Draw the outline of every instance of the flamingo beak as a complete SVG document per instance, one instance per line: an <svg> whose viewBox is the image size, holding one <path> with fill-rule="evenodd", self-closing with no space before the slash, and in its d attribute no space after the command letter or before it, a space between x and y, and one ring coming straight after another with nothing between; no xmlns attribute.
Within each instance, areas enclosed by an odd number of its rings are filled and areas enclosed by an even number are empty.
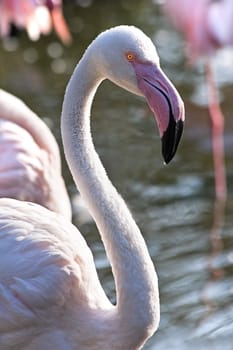
<svg viewBox="0 0 233 350"><path fill-rule="evenodd" d="M146 99L150 108L154 115L157 122L162 143L162 155L166 164L171 161L175 154L182 135L185 116L183 101L176 89L160 68L156 65L149 63L144 63L133 62L133 66L136 74L139 89Z"/></svg>

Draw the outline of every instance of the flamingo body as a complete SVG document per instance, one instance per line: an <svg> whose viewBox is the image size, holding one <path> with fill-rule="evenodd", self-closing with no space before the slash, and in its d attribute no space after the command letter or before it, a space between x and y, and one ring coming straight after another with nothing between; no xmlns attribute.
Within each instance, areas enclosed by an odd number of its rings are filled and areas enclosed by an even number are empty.
<svg viewBox="0 0 233 350"><path fill-rule="evenodd" d="M91 328L91 320L88 316L92 310L94 323L95 315L100 310L107 313L110 308L110 304L99 283L92 255L85 241L77 229L61 216L54 213L36 204L1 198L0 203L2 209L0 215L0 246L1 262L0 273L1 277L0 290L0 341L1 349L51 349L51 345L57 345L56 349L85 349L86 334L79 330ZM101 330L101 317L98 321ZM61 347L60 343L67 343ZM105 336L107 340L107 329ZM100 337L104 335L100 333Z"/></svg>
<svg viewBox="0 0 233 350"><path fill-rule="evenodd" d="M57 143L49 129L36 114L32 111L19 99L3 90L0 90L0 197L8 197L37 203L62 214L69 219L71 218L71 208L69 199L61 173L60 155Z"/></svg>
<svg viewBox="0 0 233 350"><path fill-rule="evenodd" d="M0 350L33 350L38 349L79 350L140 349L146 341L157 329L159 321L159 296L156 272L141 233L124 201L110 181L93 145L90 126L90 111L95 92L102 80L108 78L122 87L145 97L153 112L160 111L156 116L162 141L164 158L167 163L174 155L181 136L184 113L183 103L175 88L161 70L157 53L152 41L136 27L120 26L109 30L99 35L88 48L76 68L67 87L62 108L62 136L66 158L77 186L95 220L109 260L111 265L116 286L116 306L109 301L98 279L92 254L78 230L62 216L35 204L9 199L0 199L1 210L0 217Z"/></svg>
<svg viewBox="0 0 233 350"><path fill-rule="evenodd" d="M215 178L215 188L216 200L225 201L227 194L226 173L224 155L224 117L221 109L213 70L211 66L210 59L217 49L233 45L233 0L227 0L212 1L206 0L198 0L194 2L190 0L167 0L165 4L165 11L171 19L176 27L182 32L186 40L188 50L187 51L189 63L193 64L200 56L205 56L205 64L207 88L208 102L209 113L212 125L212 138L213 158Z"/></svg>
<svg viewBox="0 0 233 350"><path fill-rule="evenodd" d="M200 56L209 56L219 48L226 46L233 45L233 4L232 0L209 1L210 0L196 0L194 5L193 0L167 0L165 4L165 10L175 25L185 36L188 46L188 53L190 61L193 62Z"/></svg>
<svg viewBox="0 0 233 350"><path fill-rule="evenodd" d="M0 35L2 38L9 36L11 29L11 25L14 24L18 28L25 28L30 39L34 41L39 39L41 34L47 35L51 32L53 25L57 34L64 44L69 44L71 40L71 36L62 13L62 0L42 0L38 1L30 0L1 0L0 5L0 14L1 18L0 25Z"/></svg>

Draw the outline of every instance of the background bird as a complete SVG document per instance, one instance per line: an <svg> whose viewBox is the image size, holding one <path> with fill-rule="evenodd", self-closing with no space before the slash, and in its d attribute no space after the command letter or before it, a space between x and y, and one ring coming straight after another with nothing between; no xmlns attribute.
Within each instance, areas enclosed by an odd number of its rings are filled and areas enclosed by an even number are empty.
<svg viewBox="0 0 233 350"><path fill-rule="evenodd" d="M233 0L227 0L214 1L204 0L198 0L194 2L190 0L167 0L165 4L165 13L169 16L173 23L183 34L187 43L187 53L190 64L194 64L199 57L205 57L205 65L208 95L208 102L209 110L212 126L212 134L213 156L215 175L215 186L216 198L224 201L227 193L224 156L224 118L220 107L216 85L210 59L217 49L227 46L233 45Z"/></svg>
<svg viewBox="0 0 233 350"><path fill-rule="evenodd" d="M0 5L0 36L5 37L10 36L12 25L19 29L26 29L28 35L31 40L38 40L41 34L46 35L50 33L53 27L58 36L64 44L69 44L71 41L71 35L62 13L62 0L42 0L38 1L30 0L1 0Z"/></svg>
<svg viewBox="0 0 233 350"><path fill-rule="evenodd" d="M157 329L160 315L157 276L143 237L124 201L110 181L94 147L90 126L90 111L95 92L102 81L107 78L121 87L131 92L145 97L156 119L162 141L162 151L165 162L169 162L175 154L182 134L184 118L184 105L176 89L161 70L157 53L153 43L145 34L135 27L121 26L111 29L99 35L88 48L75 70L66 89L62 111L62 136L66 158L76 184L96 222L110 262L115 280L117 301L115 306L110 302L100 284L96 271L92 254L81 234L70 222L63 217L35 204L9 199L0 199L0 235L0 292L0 340L1 350L12 349L94 349L140 349L146 341Z"/></svg>
<svg viewBox="0 0 233 350"><path fill-rule="evenodd" d="M67 219L71 219L71 208L69 199L61 173L61 162L59 149L55 139L49 129L43 121L18 98L3 90L0 90L0 197L7 197L25 201L35 202L51 210L64 215Z"/></svg>

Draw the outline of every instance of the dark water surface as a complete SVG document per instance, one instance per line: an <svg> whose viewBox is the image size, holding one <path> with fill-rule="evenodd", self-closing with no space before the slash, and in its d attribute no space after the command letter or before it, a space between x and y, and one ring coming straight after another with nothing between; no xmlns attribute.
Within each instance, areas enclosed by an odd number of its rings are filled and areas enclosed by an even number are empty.
<svg viewBox="0 0 233 350"><path fill-rule="evenodd" d="M190 70L186 67L182 40L164 18L156 1L84 1L66 2L65 13L74 38L73 45L65 49L53 34L35 43L30 42L24 33L18 39L0 44L0 73L1 87L19 96L47 122L61 145L59 124L62 99L66 83L76 63L80 58L85 48L100 31L118 24L135 24L144 30L157 45L163 69L176 85L185 102L187 119L184 136L174 161L167 166L163 165L160 153L160 143L155 123L144 101L106 82L100 88L94 101L92 124L95 143L110 177L131 208L138 224L142 230L158 272L161 300L161 323L158 331L144 348L157 350L216 349L233 350L233 192L232 188L233 170L233 103L232 96L233 70L232 66L233 54L229 50L219 53L214 61L223 109L225 116L225 142L228 188L229 192L224 214L221 207L215 206L214 199L214 183L209 122L206 101L203 68L201 64ZM80 228L94 253L100 278L109 297L114 300L114 286L109 265L94 223L75 213L73 220ZM64 174L69 192L75 202L76 193L68 168L63 160Z"/></svg>

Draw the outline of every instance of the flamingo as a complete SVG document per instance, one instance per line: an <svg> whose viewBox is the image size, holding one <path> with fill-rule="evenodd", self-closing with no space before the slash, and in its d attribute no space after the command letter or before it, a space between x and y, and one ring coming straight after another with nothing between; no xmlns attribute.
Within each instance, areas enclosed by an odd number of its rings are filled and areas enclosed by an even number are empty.
<svg viewBox="0 0 233 350"><path fill-rule="evenodd" d="M40 1L32 0L0 0L0 14L1 18L0 25L0 36L5 37L9 36L11 29L11 25L14 24L18 28L25 28L30 39L34 41L39 39L40 35L43 34L48 35L51 31L53 26L58 36L64 44L69 44L71 41L71 35L68 28L62 13L62 0L38 0Z"/></svg>
<svg viewBox="0 0 233 350"><path fill-rule="evenodd" d="M141 233L124 201L110 181L94 147L91 134L90 119L92 102L97 88L104 79L108 79L123 88L135 94L145 97L156 118L162 142L162 152L166 164L174 157L182 133L184 118L184 105L176 89L161 70L156 49L151 40L139 29L133 26L122 25L105 31L97 36L87 49L75 69L66 89L62 108L61 127L65 155L76 185L87 204L97 226L111 265L116 286L116 305L112 304L104 292L97 275L92 253L83 237L76 227L62 216L34 203L28 203L11 199L0 199L0 260L0 350L19 349L28 350L45 349L93 349L113 350L126 349L135 350L141 348L146 341L157 329L160 317L158 284L156 271Z"/></svg>
<svg viewBox="0 0 233 350"><path fill-rule="evenodd" d="M233 45L233 0L227 0L214 1L206 0L197 0L194 2L191 0L167 0L165 4L165 10L167 14L171 19L173 23L185 36L187 44L187 53L190 63L194 64L199 57L205 57L205 65L209 104L209 112L212 125L212 137L213 157L215 177L215 187L216 199L225 202L227 194L227 188L225 171L224 152L224 119L218 98L217 87L215 82L214 75L210 60L211 55L213 55L217 49L227 46Z"/></svg>
<svg viewBox="0 0 233 350"><path fill-rule="evenodd" d="M0 89L0 197L8 197L26 201L34 202L44 206L49 209L64 215L67 219L71 220L71 206L61 173L61 165L59 149L55 139L49 129L41 119L18 98L7 92Z"/></svg>

